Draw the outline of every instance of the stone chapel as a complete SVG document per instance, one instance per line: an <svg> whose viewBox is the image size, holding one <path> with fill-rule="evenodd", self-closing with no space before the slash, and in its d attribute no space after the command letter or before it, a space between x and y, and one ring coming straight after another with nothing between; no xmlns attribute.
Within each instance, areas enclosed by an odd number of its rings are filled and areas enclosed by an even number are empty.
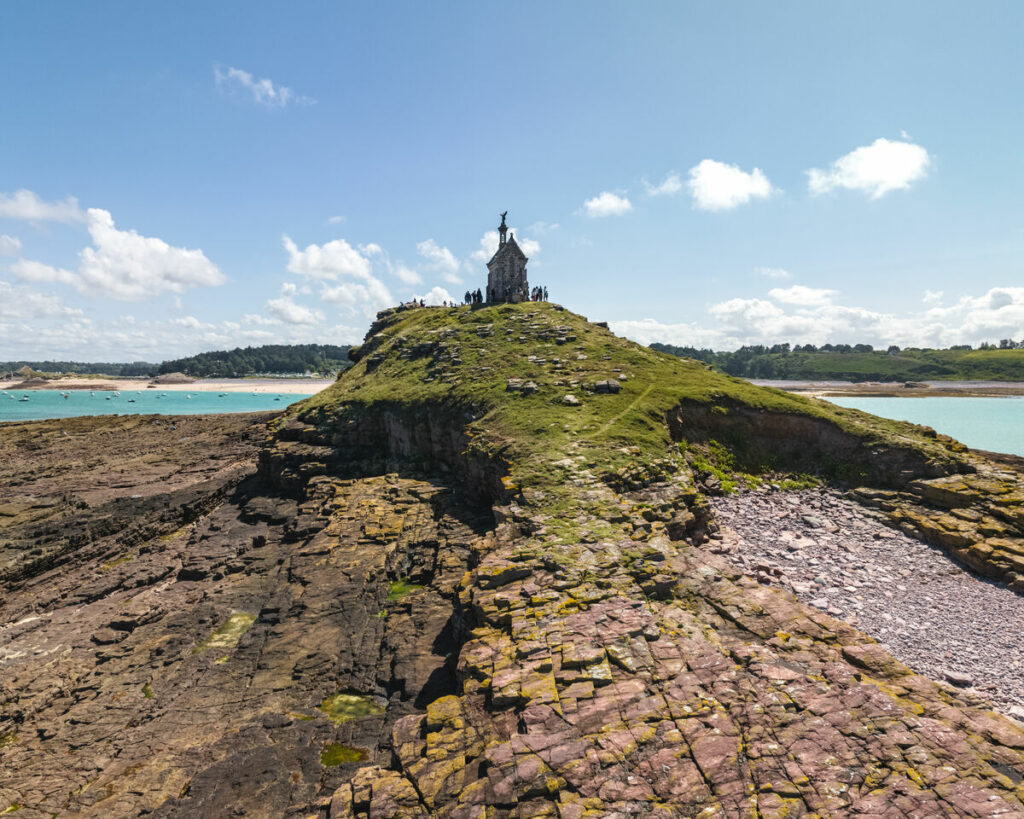
<svg viewBox="0 0 1024 819"><path fill-rule="evenodd" d="M488 276L486 299L488 303L510 302L515 303L529 300L529 287L526 270L527 257L516 242L513 234L509 234L506 240L507 227L505 219L507 211L501 214L501 223L499 227L499 245L497 251L487 264Z"/></svg>

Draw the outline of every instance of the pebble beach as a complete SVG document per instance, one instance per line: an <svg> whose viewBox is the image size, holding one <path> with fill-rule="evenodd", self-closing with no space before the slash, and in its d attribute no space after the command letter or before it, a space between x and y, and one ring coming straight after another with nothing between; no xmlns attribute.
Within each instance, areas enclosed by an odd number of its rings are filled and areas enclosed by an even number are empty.
<svg viewBox="0 0 1024 819"><path fill-rule="evenodd" d="M765 584L785 588L801 600L857 627L883 644L893 655L919 673L980 695L1011 716L1024 719L1024 599L1003 585L983 579L947 557L945 553L886 525L874 511L857 505L830 489L793 492L757 491L711 499L721 529L706 546Z"/></svg>

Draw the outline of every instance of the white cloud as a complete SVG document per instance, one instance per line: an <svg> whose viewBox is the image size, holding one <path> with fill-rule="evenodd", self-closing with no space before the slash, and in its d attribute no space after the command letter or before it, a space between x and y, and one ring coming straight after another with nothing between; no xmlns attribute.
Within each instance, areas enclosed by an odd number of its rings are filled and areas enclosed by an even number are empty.
<svg viewBox="0 0 1024 819"><path fill-rule="evenodd" d="M809 189L812 194L821 194L839 188L862 191L874 199L880 198L890 191L908 188L911 183L925 177L932 160L924 147L905 141L893 141L879 137L871 145L859 147L836 160L827 171L812 169L807 171Z"/></svg>
<svg viewBox="0 0 1024 819"><path fill-rule="evenodd" d="M538 235L543 235L546 233L558 230L560 226L558 223L548 223L541 221L536 221L528 227L528 232Z"/></svg>
<svg viewBox="0 0 1024 819"><path fill-rule="evenodd" d="M193 287L221 285L226 280L218 268L201 251L170 246L159 238L142 236L133 230L117 230L109 211L92 208L87 211L87 226L94 245L80 250L78 272L52 267L33 260L21 259L11 266L11 271L22 280L59 282L73 285L81 292L92 295L105 295L120 300L140 300L166 292L181 293Z"/></svg>
<svg viewBox="0 0 1024 819"><path fill-rule="evenodd" d="M940 305L944 296L944 291L934 291L925 289L926 290L922 299L923 303L930 305Z"/></svg>
<svg viewBox="0 0 1024 819"><path fill-rule="evenodd" d="M16 237L4 234L0 234L0 256L15 256L19 254L21 250L21 241Z"/></svg>
<svg viewBox="0 0 1024 819"><path fill-rule="evenodd" d="M632 210L632 205L627 197L605 191L592 198L585 201L583 207L586 215L592 218L597 218L623 214Z"/></svg>
<svg viewBox="0 0 1024 819"><path fill-rule="evenodd" d="M33 192L25 189L21 189L12 194L0 194L0 218L16 219L34 222L52 221L66 223L77 223L85 220L85 215L78 205L77 199L69 196L63 201L50 203L46 202Z"/></svg>
<svg viewBox="0 0 1024 819"><path fill-rule="evenodd" d="M652 196L667 195L674 195L680 192L683 188L683 183L679 175L674 172L670 172L666 177L663 182L657 185L651 185L646 179L642 180L648 195Z"/></svg>
<svg viewBox="0 0 1024 819"><path fill-rule="evenodd" d="M769 295L778 302L801 306L818 306L830 304L834 296L839 294L834 290L810 288L802 285L794 285L788 288L774 288L769 291Z"/></svg>
<svg viewBox="0 0 1024 819"><path fill-rule="evenodd" d="M470 254L470 260L486 264L498 249L499 241L498 231L492 230L484 233L479 242L479 248ZM526 255L531 258L535 256L541 252L541 246L538 241L521 236L516 236L516 228L511 228L509 232L510 236L514 237L517 243ZM471 262L467 262L466 267L470 270L476 269Z"/></svg>
<svg viewBox="0 0 1024 819"><path fill-rule="evenodd" d="M694 206L701 210L714 211L729 210L748 203L754 199L766 199L774 192L768 179L760 169L755 168L748 174L735 165L731 165L710 159L704 159L697 165L690 169L688 185L694 201Z"/></svg>
<svg viewBox="0 0 1024 819"><path fill-rule="evenodd" d="M360 246L359 251L342 239L333 240L322 245L311 244L301 251L288 236L283 236L283 244L289 256L287 268L290 272L321 281L320 297L323 301L340 306L351 312L360 312L368 316L394 303L386 286L373 275L369 256L381 256L390 270L386 254L380 246L372 243ZM327 282L347 279L335 285L328 285ZM293 317L299 315L293 311L289 311Z"/></svg>
<svg viewBox="0 0 1024 819"><path fill-rule="evenodd" d="M178 317L170 319L169 323L173 325L193 329L198 329L203 325L198 319L193 316L186 316L184 317ZM133 319L130 323L135 323Z"/></svg>
<svg viewBox="0 0 1024 819"><path fill-rule="evenodd" d="M310 105L317 102L309 97L295 95L291 88L275 83L268 78L256 78L253 74L238 68L215 65L213 69L216 86L223 93L230 96L240 95L251 99L255 103L270 108L283 108L293 102L302 105Z"/></svg>
<svg viewBox="0 0 1024 819"><path fill-rule="evenodd" d="M445 302L452 302L456 300L452 296L446 289L436 286L427 293L423 295L414 295L412 300L423 300L429 306L438 306Z"/></svg>
<svg viewBox="0 0 1024 819"><path fill-rule="evenodd" d="M0 317L7 319L18 320L32 319L44 317L60 317L81 316L83 311L64 306L56 296L40 292L26 287L13 285L8 282L0 281ZM27 342L23 336L22 343Z"/></svg>
<svg viewBox="0 0 1024 819"><path fill-rule="evenodd" d="M427 261L429 269L439 271L453 277L459 267L459 262L447 247L438 245L433 238L417 243L417 253ZM455 283L459 281L456 276Z"/></svg>
<svg viewBox="0 0 1024 819"><path fill-rule="evenodd" d="M371 276L361 281L347 281L334 286L324 286L320 293L320 297L323 301L343 307L352 312L360 312L369 317L378 311L394 304L391 294L383 283Z"/></svg>
<svg viewBox="0 0 1024 819"><path fill-rule="evenodd" d="M422 275L400 262L392 267L391 272L405 284L415 286L423 283Z"/></svg>
<svg viewBox="0 0 1024 819"><path fill-rule="evenodd" d="M371 265L369 260L343 239L332 240L322 245L311 244L301 251L287 235L282 240L289 257L287 268L289 272L321 280L335 280L343 276L352 276L365 279L371 275Z"/></svg>
<svg viewBox="0 0 1024 819"><path fill-rule="evenodd" d="M322 312L303 305L297 304L290 295L283 295L277 298L268 300L265 309L274 317L288 324L307 325L319 324L325 318Z"/></svg>
<svg viewBox="0 0 1024 819"><path fill-rule="evenodd" d="M791 274L787 270L779 268L761 267L756 267L754 272L767 278L778 280L783 280L791 278Z"/></svg>
<svg viewBox="0 0 1024 819"><path fill-rule="evenodd" d="M685 346L706 346L721 350L735 349L745 344L804 343L869 343L880 349L893 343L901 346L946 347L957 344L977 344L987 341L995 343L1004 338L1024 339L1024 287L997 287L977 296L965 296L949 307L929 307L900 314L886 313L835 303L834 295L802 303L771 301L759 298L735 298L712 305L709 312L716 322L709 327L693 323L666 324L651 319L611 322L615 331L646 344L655 341Z"/></svg>
<svg viewBox="0 0 1024 819"><path fill-rule="evenodd" d="M328 218L328 223L333 225L338 224L344 222L346 217L342 215L335 215Z"/></svg>
<svg viewBox="0 0 1024 819"><path fill-rule="evenodd" d="M78 275L65 269L55 268L37 261L24 259L19 259L11 265L10 269L13 274L22 281L39 282L55 282L67 284L78 285L80 281Z"/></svg>

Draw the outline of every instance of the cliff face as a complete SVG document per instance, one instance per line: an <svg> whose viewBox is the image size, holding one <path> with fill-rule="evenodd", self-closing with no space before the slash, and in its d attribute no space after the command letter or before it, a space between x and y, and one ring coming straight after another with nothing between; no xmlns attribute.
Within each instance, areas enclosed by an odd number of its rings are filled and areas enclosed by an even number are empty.
<svg viewBox="0 0 1024 819"><path fill-rule="evenodd" d="M700 546L715 526L702 495L718 487L699 459L727 446L734 471L816 472L884 506L908 528L944 527L954 507L972 527L964 553L999 536L1001 554L1013 554L1021 536L1017 474L930 432L749 385L624 341L557 306L530 303L474 309L421 309L383 313L335 386L261 428L239 426L240 444L208 440L208 455L233 454L183 514L172 479L134 512L132 538L93 534L51 549L57 533L24 529L29 499L0 531L16 568L4 576L0 646L0 806L18 804L23 814L357 816L1024 816L1024 728L971 698L916 675L855 629L737 573ZM154 451L180 475L195 469L176 440ZM67 488L61 530L86 522L74 487ZM1013 562L982 561L1005 576ZM94 469L111 476L117 459ZM53 558L32 561L37 547Z"/></svg>

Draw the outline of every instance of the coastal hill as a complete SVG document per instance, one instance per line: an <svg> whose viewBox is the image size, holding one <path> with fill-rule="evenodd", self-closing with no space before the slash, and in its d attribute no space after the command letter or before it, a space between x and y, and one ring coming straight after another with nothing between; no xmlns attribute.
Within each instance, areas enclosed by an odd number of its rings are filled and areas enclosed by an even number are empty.
<svg viewBox="0 0 1024 819"><path fill-rule="evenodd" d="M829 345L819 348L809 345L747 346L731 352L721 352L655 343L650 346L662 352L698 359L710 364L717 370L731 375L754 379L827 380L903 382L919 380L1024 381L1024 344L1004 339L1002 348L987 344L976 350L968 346L945 349L909 348L890 347L886 350L874 350L868 345Z"/></svg>
<svg viewBox="0 0 1024 819"><path fill-rule="evenodd" d="M128 378L148 377L179 372L194 377L240 377L252 375L319 373L333 373L349 367L348 346L317 344L297 344L293 345L265 345L202 353L185 358L165 361L161 364L145 362L120 363L55 361L22 361L0 362L0 381L6 376L25 378L44 376L51 378L63 374L121 377Z"/></svg>
<svg viewBox="0 0 1024 819"><path fill-rule="evenodd" d="M630 342L554 304L525 303L452 308L399 308L381 313L335 385L270 419L88 419L8 425L0 430L0 451L21 452L0 502L0 803L25 815L394 817L805 816L1003 816L1024 814L1024 724L994 712L979 695L918 676L858 629L742 572L715 551L720 529L708 497L741 490L773 495L815 484L845 491L889 522L930 541L975 570L1024 592L1024 483L1014 463L992 461L933 431L764 388Z"/></svg>

